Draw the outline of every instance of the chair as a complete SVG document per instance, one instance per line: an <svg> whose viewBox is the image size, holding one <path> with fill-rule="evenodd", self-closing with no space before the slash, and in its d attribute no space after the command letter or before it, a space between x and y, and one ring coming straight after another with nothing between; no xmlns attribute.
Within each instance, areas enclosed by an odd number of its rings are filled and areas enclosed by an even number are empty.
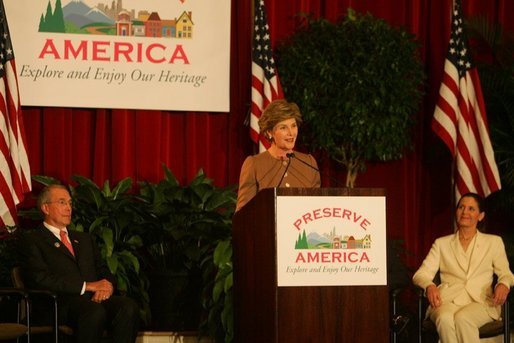
<svg viewBox="0 0 514 343"><path fill-rule="evenodd" d="M21 324L17 323L0 323L0 341L16 339L23 335L27 334L28 330L26 325Z"/></svg>
<svg viewBox="0 0 514 343"><path fill-rule="evenodd" d="M390 335L390 343L397 343L399 334L403 332L410 320L411 319L407 316L399 313L399 302L398 298L402 290L400 287L391 291L391 312Z"/></svg>
<svg viewBox="0 0 514 343"><path fill-rule="evenodd" d="M15 300L16 302L16 314L14 314L7 320L14 320L15 317L17 322L0 322L0 341L17 339L22 336L29 335L28 326L20 322L20 315L22 308L20 307L27 305L28 307L28 302L24 301L27 299L28 295L23 291L11 288L0 288L0 298L4 299L4 297ZM30 341L29 337L26 341ZM8 318L3 318L4 321Z"/></svg>
<svg viewBox="0 0 514 343"><path fill-rule="evenodd" d="M480 339L485 338L495 337L500 335L504 335L503 343L510 343L510 311L509 307L510 301L510 292L507 300L502 307L502 315L500 319L493 321L482 326L479 330ZM418 288L418 343L430 342L431 339L437 342L438 336L435 324L430 319L425 317L426 310L428 305L423 289ZM426 337L430 340L425 340Z"/></svg>
<svg viewBox="0 0 514 343"><path fill-rule="evenodd" d="M29 325L28 330L30 334L54 333L54 339L55 343L59 343L60 338L69 338L74 336L74 329L66 325L59 324L59 320L58 295L54 292L47 290L42 290L26 289L21 270L19 267L14 267L11 272L11 276L13 284L16 288L25 290L29 296L28 303L35 297L44 298L48 299L53 304L53 326L47 325L39 326ZM106 330L103 334L102 340L110 340L110 333ZM27 313L30 313L28 309Z"/></svg>
<svg viewBox="0 0 514 343"><path fill-rule="evenodd" d="M70 336L73 336L73 329L65 325L59 325L58 318L58 303L57 301L58 297L56 293L46 290L27 289L23 280L21 270L19 267L14 267L11 272L11 276L12 282L15 288L25 291L28 295L27 303L29 304L26 313L28 329L29 335L49 334L53 333L54 337L54 342L58 343L60 338L60 333ZM32 301L36 299L46 299L53 307L53 325L33 325L30 319L30 305Z"/></svg>

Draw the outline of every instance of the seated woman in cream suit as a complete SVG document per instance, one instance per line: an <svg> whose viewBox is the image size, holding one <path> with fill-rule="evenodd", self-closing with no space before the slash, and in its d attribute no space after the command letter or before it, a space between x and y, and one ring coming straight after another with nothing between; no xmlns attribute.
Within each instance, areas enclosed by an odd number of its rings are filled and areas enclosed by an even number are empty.
<svg viewBox="0 0 514 343"><path fill-rule="evenodd" d="M479 342L479 336L478 329L486 323L499 318L501 311L500 305L504 303L508 295L510 287L514 285L514 277L509 268L509 264L501 237L480 232L478 228L485 216L483 209L483 199L475 193L467 193L461 197L457 205L456 214L457 231L453 234L436 239L421 266L413 276L413 283L424 289L430 306L427 311L427 315L436 325L441 343L451 343L455 342L468 343ZM441 282L437 287L433 281L434 277L439 270ZM493 290L492 285L494 273L497 277L497 283Z"/></svg>

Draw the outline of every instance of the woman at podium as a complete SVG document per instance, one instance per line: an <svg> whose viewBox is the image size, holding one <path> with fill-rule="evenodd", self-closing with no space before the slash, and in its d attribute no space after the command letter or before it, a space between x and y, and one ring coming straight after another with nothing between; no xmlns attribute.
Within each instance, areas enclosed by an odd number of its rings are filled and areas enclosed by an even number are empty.
<svg viewBox="0 0 514 343"><path fill-rule="evenodd" d="M294 151L295 144L298 134L298 129L302 122L301 114L299 108L295 103L280 99L270 103L263 112L259 122L260 133L270 142L270 147L264 152L246 158L241 168L236 212L254 197L260 189L278 187L320 187L320 175L316 161L312 155Z"/></svg>

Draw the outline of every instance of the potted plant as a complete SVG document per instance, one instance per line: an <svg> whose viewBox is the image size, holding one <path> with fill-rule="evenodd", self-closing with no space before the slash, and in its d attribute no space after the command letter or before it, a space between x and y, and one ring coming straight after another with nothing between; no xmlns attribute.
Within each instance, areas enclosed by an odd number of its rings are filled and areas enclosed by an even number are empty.
<svg viewBox="0 0 514 343"><path fill-rule="evenodd" d="M231 309L226 307L231 305L231 288L219 293L218 285L231 277L231 218L235 208L235 193L233 187L221 188L214 186L201 169L189 185L181 185L167 167L163 166L165 177L157 184L147 182L141 183L139 198L145 205L145 211L148 215L145 231L143 235L144 245L145 266L150 276L151 292L158 292L164 288L157 283L166 282L166 291L156 297L159 303L152 307L155 311L162 311L163 319L153 318L156 325L162 328L183 329L196 329L203 319L203 332L211 337L224 335L225 331L220 324L224 313L231 313ZM165 295L170 295L168 307L163 305ZM229 324L226 315L224 321Z"/></svg>
<svg viewBox="0 0 514 343"><path fill-rule="evenodd" d="M79 176L72 176L76 186L69 186L74 205L74 214L70 229L89 232L96 237L103 256L118 281L118 288L139 301L144 321L154 329L177 330L199 330L201 335L212 337L219 341L231 342L233 333L232 262L231 219L235 209L236 195L234 187L218 188L200 171L188 185L181 186L167 167L163 166L166 177L157 184L146 182L141 183L139 193L131 193L132 180L128 178L120 181L112 190L107 180L101 189L92 180ZM21 211L23 217L41 221L41 215L37 208ZM34 180L44 185L59 183L56 179L44 176L33 176Z"/></svg>
<svg viewBox="0 0 514 343"><path fill-rule="evenodd" d="M277 53L277 65L286 97L300 106L304 120L306 145L325 150L331 158L344 166L347 171L346 186L353 187L358 173L365 170L366 160L387 161L402 158L406 148L411 146L411 129L423 94L422 88L424 79L423 67L418 52L419 45L412 34L392 27L383 20L374 18L371 14L360 15L349 9L346 17L338 23L332 23L325 19L305 20L305 25L278 46Z"/></svg>

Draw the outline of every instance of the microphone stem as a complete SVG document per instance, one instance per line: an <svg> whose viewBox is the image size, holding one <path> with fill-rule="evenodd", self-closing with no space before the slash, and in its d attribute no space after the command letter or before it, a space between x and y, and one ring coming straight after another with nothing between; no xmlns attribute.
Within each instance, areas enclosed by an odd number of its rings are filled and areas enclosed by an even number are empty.
<svg viewBox="0 0 514 343"><path fill-rule="evenodd" d="M280 187L281 184L286 174L291 163L291 159L288 155L288 162L284 172L282 175L278 184L276 187Z"/></svg>

